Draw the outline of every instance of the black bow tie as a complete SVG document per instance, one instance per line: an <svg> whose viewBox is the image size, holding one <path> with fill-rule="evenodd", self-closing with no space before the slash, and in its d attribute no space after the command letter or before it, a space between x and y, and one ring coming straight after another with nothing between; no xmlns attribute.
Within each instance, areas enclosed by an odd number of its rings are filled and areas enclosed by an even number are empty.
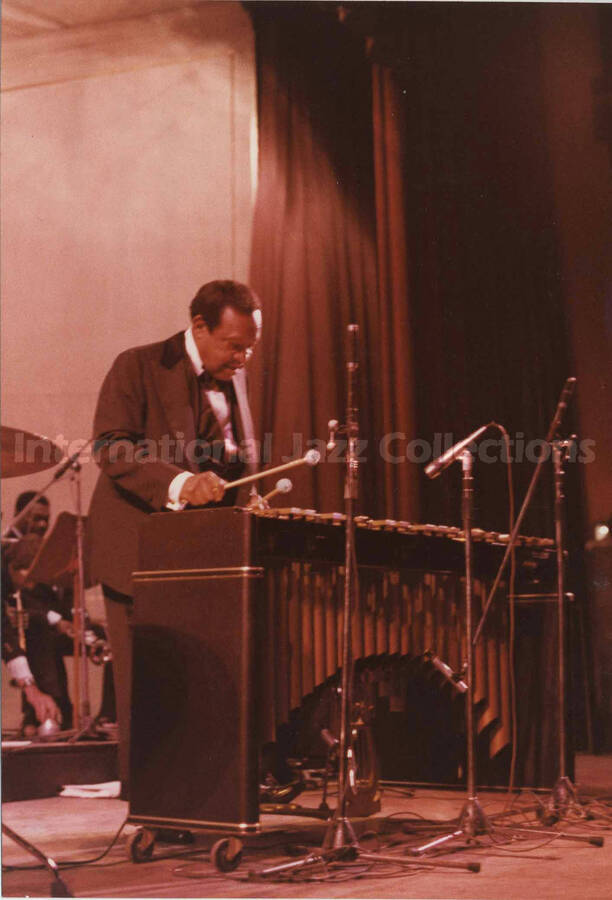
<svg viewBox="0 0 612 900"><path fill-rule="evenodd" d="M205 390L210 391L208 390L220 391L228 395L232 383L228 381L220 381L216 379L208 372L205 369L201 374L197 376L200 386Z"/></svg>

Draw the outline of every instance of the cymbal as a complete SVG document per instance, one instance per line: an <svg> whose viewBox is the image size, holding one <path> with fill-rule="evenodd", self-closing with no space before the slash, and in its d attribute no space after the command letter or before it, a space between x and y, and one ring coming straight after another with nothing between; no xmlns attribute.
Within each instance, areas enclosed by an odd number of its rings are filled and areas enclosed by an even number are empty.
<svg viewBox="0 0 612 900"><path fill-rule="evenodd" d="M64 455L61 449L46 437L6 426L0 426L1 458L1 476L5 478L34 474L57 465Z"/></svg>

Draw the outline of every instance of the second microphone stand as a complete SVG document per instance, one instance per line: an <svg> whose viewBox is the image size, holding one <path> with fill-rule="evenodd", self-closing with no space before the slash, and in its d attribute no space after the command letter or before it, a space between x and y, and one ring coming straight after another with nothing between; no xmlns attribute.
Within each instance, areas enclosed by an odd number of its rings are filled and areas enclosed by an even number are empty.
<svg viewBox="0 0 612 900"><path fill-rule="evenodd" d="M413 854L417 855L439 848L450 841L464 838L469 844L477 835L489 833L491 829L476 792L475 732L474 725L474 679L473 648L473 554L472 531L473 499L473 455L469 449L465 449L459 456L462 466L462 523L464 535L465 573L465 627L466 657L465 680L467 687L465 698L466 747L467 763L467 798L458 820L458 827L454 830L412 850Z"/></svg>
<svg viewBox="0 0 612 900"><path fill-rule="evenodd" d="M351 764L350 732L352 712L353 690L352 624L354 601L358 588L355 545L354 509L358 493L358 459L357 455L358 425L355 396L356 390L358 325L348 325L347 395L346 431L347 441L344 497L345 513L345 537L342 654L340 726L338 765L338 802L324 841L324 849L336 849L357 844L357 838L347 813L347 801L348 781Z"/></svg>
<svg viewBox="0 0 612 900"><path fill-rule="evenodd" d="M554 478L554 499L556 566L557 654L558 724L558 778L544 807L537 810L543 825L552 825L574 813L581 819L590 818L588 807L581 803L577 790L568 773L567 712L566 706L567 686L566 638L566 600L573 595L566 593L565 574L564 503L564 463L574 442L575 436L565 440L555 439L551 443ZM600 847L603 842L590 841Z"/></svg>
<svg viewBox="0 0 612 900"><path fill-rule="evenodd" d="M87 664L88 660L86 638L87 617L85 597L84 536L84 522L82 504L81 475L81 465L77 457L70 467L71 475L75 488L76 524L76 563L74 575L73 614L74 637L75 723L76 732L68 741L72 743L85 736L95 736L94 721L91 715L88 669Z"/></svg>
<svg viewBox="0 0 612 900"><path fill-rule="evenodd" d="M466 683L467 799L458 820L457 829L412 850L415 855L437 849L451 841L462 838L469 844L480 835L492 835L500 820L512 817L518 812L512 809L487 818L477 797L476 779L474 712L474 649L483 627L487 612L503 571L503 561L478 626L474 629L472 551L473 480L472 475L473 457L466 444L484 432L486 425L428 467L430 477L434 477L455 459L461 459L463 472L462 511L465 546L465 577ZM576 790L567 774L567 764L565 690L566 675L565 640L565 598L563 516L563 455L571 441L552 441L555 476L555 535L557 566L558 650L559 712L559 777L551 796L543 819L545 824L552 824L571 808L579 808ZM595 836L550 832L511 823L505 827L512 831L587 842L595 846L602 846L602 836ZM562 413L576 381L572 378L567 381L559 402L551 428L553 435L558 427ZM540 460L517 523L514 528L509 543L511 549L518 533L518 528L542 464ZM534 809L541 813L541 804ZM510 556L507 549L504 560ZM527 810L519 809L521 815Z"/></svg>
<svg viewBox="0 0 612 900"><path fill-rule="evenodd" d="M393 863L406 868L425 868L443 867L478 872L481 864L469 861L459 862L424 860L368 852L360 846L355 830L348 814L348 801L355 764L351 728L353 701L353 683L352 622L358 588L358 578L355 539L354 510L358 492L358 423L356 401L356 385L358 365L358 325L350 324L347 330L347 404L346 423L342 431L347 435L346 467L344 495L345 507L345 534L342 651L340 730L338 750L338 802L327 827L321 849L299 859L250 873L250 878L290 877L294 874L317 866L359 860L374 863ZM337 431L337 424L334 420L333 432Z"/></svg>

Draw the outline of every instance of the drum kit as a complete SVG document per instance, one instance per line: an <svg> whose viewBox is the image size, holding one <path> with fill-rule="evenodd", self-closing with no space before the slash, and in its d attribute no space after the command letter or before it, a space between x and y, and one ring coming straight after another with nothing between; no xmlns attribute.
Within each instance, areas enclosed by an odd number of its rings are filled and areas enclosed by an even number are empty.
<svg viewBox="0 0 612 900"><path fill-rule="evenodd" d="M6 426L0 426L1 468L2 478L6 478L31 475L47 469L61 461L63 453L51 440L43 436Z"/></svg>

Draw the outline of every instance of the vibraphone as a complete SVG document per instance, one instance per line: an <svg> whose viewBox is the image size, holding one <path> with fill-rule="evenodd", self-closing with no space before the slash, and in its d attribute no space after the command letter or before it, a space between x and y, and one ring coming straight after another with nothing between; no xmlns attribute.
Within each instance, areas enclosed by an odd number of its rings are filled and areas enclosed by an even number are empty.
<svg viewBox="0 0 612 900"><path fill-rule="evenodd" d="M337 673L340 665L343 603L344 515L294 509L273 509L263 512L227 508L151 515L142 529L139 571L135 573L133 730L132 739L130 821L146 825L255 831L259 826L258 793L258 751L308 695ZM464 542L460 528L361 518L355 520L359 587L352 618L353 656L357 660L418 656L431 649L454 669L460 669L465 655L463 598ZM511 740L505 593L502 589L475 655L475 692L479 730L487 728L491 755ZM517 548L517 581L520 590L539 591L549 582L554 564L553 540L522 537ZM478 609L495 574L508 536L474 529L475 604Z"/></svg>

